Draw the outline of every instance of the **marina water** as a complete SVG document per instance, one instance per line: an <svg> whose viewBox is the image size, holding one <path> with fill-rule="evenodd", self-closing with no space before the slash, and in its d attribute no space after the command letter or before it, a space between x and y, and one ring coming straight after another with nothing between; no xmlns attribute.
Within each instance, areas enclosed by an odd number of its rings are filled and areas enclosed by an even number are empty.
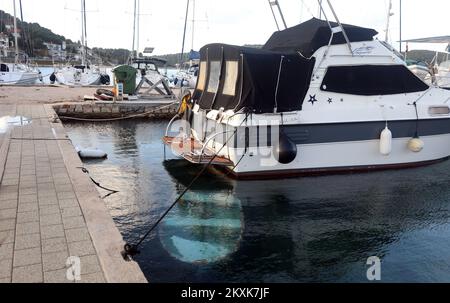
<svg viewBox="0 0 450 303"><path fill-rule="evenodd" d="M150 282L367 282L367 258L375 256L381 259L381 282L450 282L450 276L450 173L450 161L422 168L357 174L259 181L234 181L212 170L201 178L150 237L144 243L136 259ZM105 202L126 241L135 243L171 204L200 169L172 156L170 150L166 150L168 160L164 162L164 149L161 141L167 121L135 120L101 124L65 123L65 127L75 146L100 148L108 153L108 160L84 162L93 177L104 186L119 190L120 193L106 197Z"/></svg>

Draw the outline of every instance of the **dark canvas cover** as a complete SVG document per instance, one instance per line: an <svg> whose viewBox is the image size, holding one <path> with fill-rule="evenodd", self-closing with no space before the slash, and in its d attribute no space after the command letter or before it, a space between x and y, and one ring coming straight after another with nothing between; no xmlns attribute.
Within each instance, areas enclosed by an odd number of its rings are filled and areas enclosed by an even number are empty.
<svg viewBox="0 0 450 303"><path fill-rule="evenodd" d="M288 52L299 52L306 57L310 57L321 47L328 45L329 41L331 38L331 30L327 21L314 18L313 19L282 31L275 32L263 47L266 50ZM370 41L379 33L375 30L346 24L342 24L345 30L350 41L351 42ZM334 35L332 44L342 44L346 43L342 32L341 32ZM338 27L338 24L334 22L330 22L332 27Z"/></svg>
<svg viewBox="0 0 450 303"><path fill-rule="evenodd" d="M201 61L207 62L208 74L206 78L206 88L210 79L209 72L211 68L211 62L221 62L221 69L219 87L216 93L210 93L207 89L201 90L197 88L194 94L194 99L202 109L218 109L223 108L227 110L231 109L237 111L244 108L250 112L259 113L273 113L276 106L278 112L285 112L301 110L303 101L308 90L314 65L316 59L305 59L297 53L274 52L265 50L222 44L210 44L200 49ZM232 96L223 94L227 61L239 61L239 66L236 84L236 94Z"/></svg>

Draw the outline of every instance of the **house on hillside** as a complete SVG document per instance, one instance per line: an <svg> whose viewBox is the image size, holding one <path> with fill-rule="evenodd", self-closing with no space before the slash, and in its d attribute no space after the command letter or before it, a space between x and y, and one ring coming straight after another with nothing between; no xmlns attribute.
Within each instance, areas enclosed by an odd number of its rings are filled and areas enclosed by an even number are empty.
<svg viewBox="0 0 450 303"><path fill-rule="evenodd" d="M48 52L48 56L52 58L54 60L61 61L65 61L67 57L67 53L65 49L65 43L61 44L48 43L44 43L44 44L47 48Z"/></svg>
<svg viewBox="0 0 450 303"><path fill-rule="evenodd" d="M0 56L5 57L7 57L8 53L9 45L9 38L7 34L1 33L0 34Z"/></svg>

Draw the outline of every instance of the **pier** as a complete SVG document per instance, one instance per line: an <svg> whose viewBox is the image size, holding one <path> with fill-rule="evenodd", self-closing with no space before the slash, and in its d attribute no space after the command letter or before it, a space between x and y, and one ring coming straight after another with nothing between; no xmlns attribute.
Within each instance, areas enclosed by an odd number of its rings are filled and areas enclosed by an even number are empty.
<svg viewBox="0 0 450 303"><path fill-rule="evenodd" d="M137 263L124 261L120 253L124 244L123 240L95 186L87 175L80 169L83 165L56 113L63 108L75 110L71 113L66 111L66 115L75 115L77 109L93 108L92 104L81 103L85 94L92 92L92 88L27 87L0 87L0 282L44 282L48 283L57 282L147 282ZM69 280L67 273L74 268L70 256L80 261L80 276L76 279ZM110 117L113 113L111 104L93 106L111 108ZM89 112L85 112L83 117L89 117ZM103 117L107 116L108 112L104 110Z"/></svg>

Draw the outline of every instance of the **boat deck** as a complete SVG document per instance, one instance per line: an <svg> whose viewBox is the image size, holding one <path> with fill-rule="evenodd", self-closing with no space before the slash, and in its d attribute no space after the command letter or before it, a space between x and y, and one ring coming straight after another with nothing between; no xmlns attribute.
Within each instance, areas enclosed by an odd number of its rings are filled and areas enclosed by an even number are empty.
<svg viewBox="0 0 450 303"><path fill-rule="evenodd" d="M188 161L195 164L208 164L220 166L234 166L234 163L229 159L225 157L221 156L217 156L214 151L207 147L203 149L203 143L191 138L181 139L183 138L164 136L163 141L166 145L171 147L174 153L182 157Z"/></svg>

